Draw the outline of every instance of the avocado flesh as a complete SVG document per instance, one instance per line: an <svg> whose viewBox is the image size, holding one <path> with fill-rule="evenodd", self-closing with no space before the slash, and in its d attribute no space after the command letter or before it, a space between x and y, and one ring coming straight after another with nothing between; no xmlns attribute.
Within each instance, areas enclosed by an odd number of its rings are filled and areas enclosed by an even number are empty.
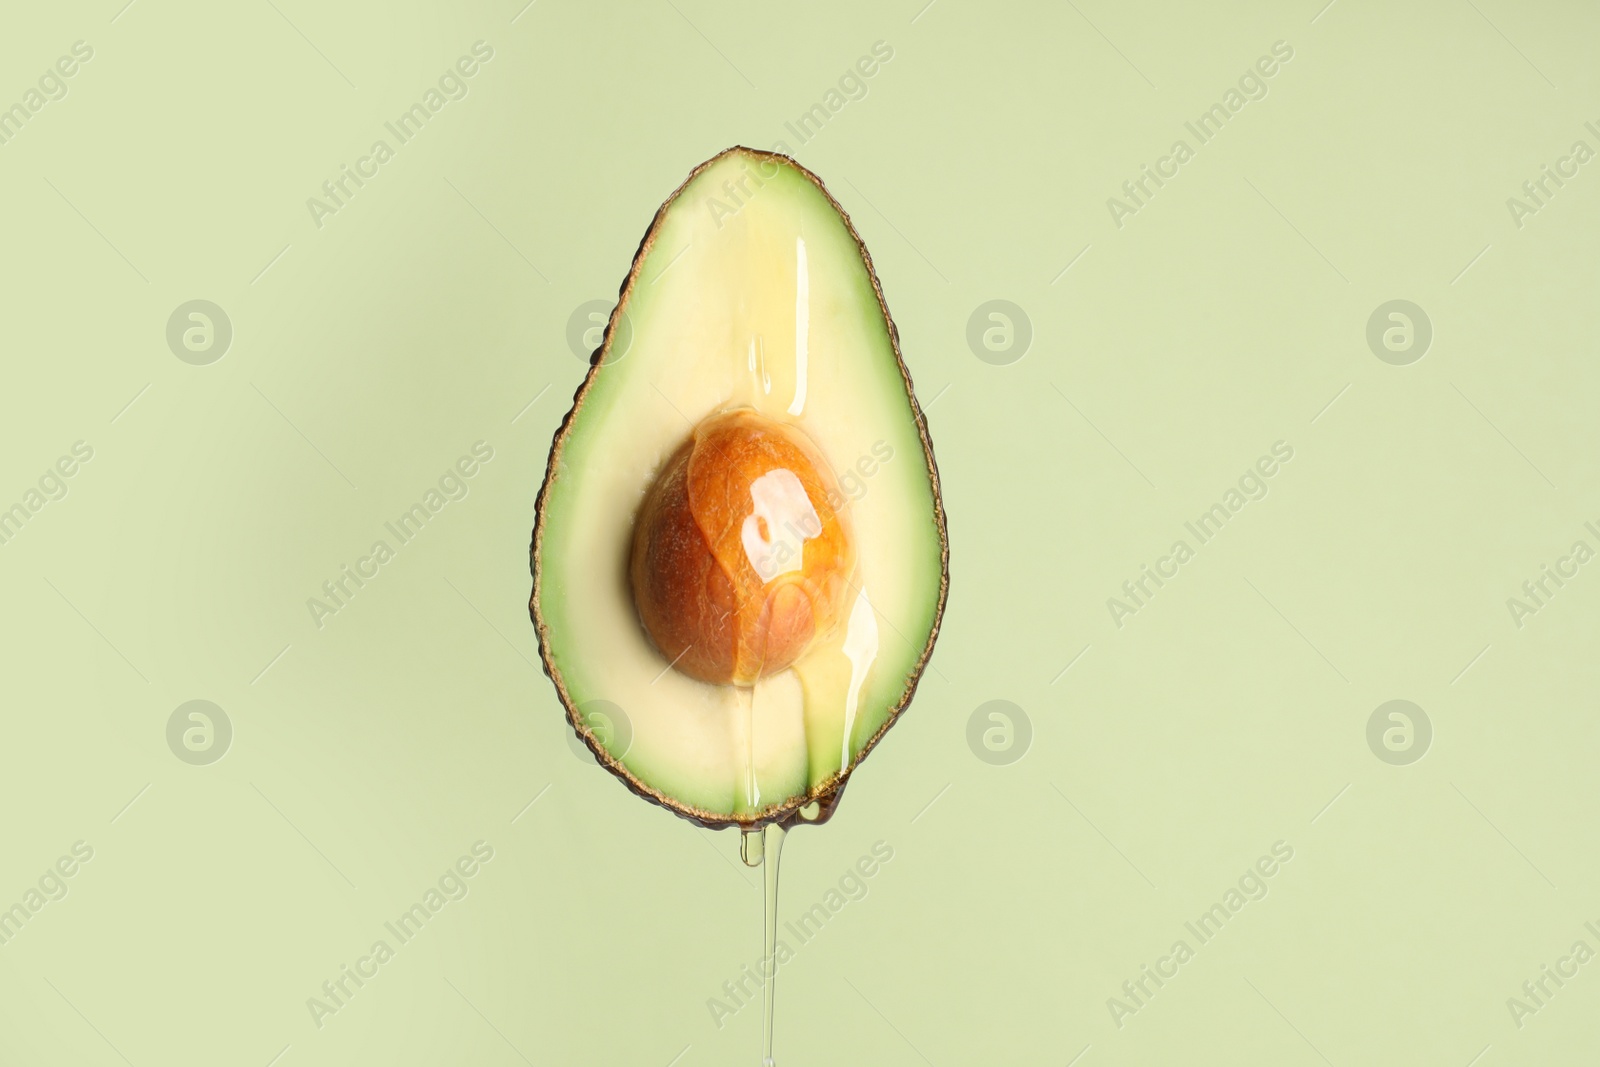
<svg viewBox="0 0 1600 1067"><path fill-rule="evenodd" d="M811 800L830 797L910 698L936 635L946 588L946 541L931 452L872 269L846 218L815 177L785 157L734 148L701 166L660 210L637 255L602 347L553 446L535 528L533 613L544 661L576 728L602 761L638 792L704 825L753 824L785 817ZM846 619L792 667L762 679L750 690L707 684L672 669L646 636L635 608L627 568L634 517L659 468L703 417L741 405L801 428L836 472L858 555ZM591 700L609 700L629 717L630 731L591 732L580 717ZM614 354L609 347L622 313L631 321L631 344Z"/></svg>

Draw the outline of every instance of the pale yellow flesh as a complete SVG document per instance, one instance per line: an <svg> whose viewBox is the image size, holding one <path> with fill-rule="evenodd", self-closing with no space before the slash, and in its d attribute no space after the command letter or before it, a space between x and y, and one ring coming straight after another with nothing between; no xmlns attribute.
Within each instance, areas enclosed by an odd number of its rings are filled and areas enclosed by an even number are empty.
<svg viewBox="0 0 1600 1067"><path fill-rule="evenodd" d="M575 420L546 494L540 595L552 659L574 701L607 700L624 709L633 729L623 763L639 780L696 810L735 818L771 810L845 770L901 699L934 625L941 575L941 552L930 473L880 305L854 241L823 193L793 168L735 153L715 161L688 185L666 214L624 308L633 325L630 349L603 362ZM625 566L636 512L660 465L702 417L741 404L803 429L841 478L858 564L845 618L794 667L762 680L752 694L696 681L669 667L640 627Z"/></svg>

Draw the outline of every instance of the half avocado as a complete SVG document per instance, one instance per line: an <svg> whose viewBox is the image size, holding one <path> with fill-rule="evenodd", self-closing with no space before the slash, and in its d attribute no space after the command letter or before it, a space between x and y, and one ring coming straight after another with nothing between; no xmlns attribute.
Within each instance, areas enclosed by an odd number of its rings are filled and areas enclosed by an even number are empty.
<svg viewBox="0 0 1600 1067"><path fill-rule="evenodd" d="M932 447L870 259L843 210L817 177L786 156L735 147L700 165L659 209L634 258L602 343L553 442L533 530L531 611L543 661L575 730L602 764L638 794L709 828L789 821L801 808L827 816L849 776L909 703L937 636L948 585L948 544ZM669 491L678 490L679 511L659 503ZM602 728L621 715L627 728Z"/></svg>

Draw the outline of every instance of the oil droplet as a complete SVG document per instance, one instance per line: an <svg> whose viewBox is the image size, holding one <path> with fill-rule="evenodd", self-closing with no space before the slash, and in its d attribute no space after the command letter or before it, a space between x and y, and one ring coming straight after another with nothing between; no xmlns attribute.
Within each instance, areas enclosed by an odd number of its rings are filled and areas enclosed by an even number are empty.
<svg viewBox="0 0 1600 1067"><path fill-rule="evenodd" d="M786 468L776 468L757 477L749 486L751 507L740 528L741 545L751 566L763 580L769 582L786 573L803 571L805 543L823 533L822 523L798 475Z"/></svg>
<svg viewBox="0 0 1600 1067"><path fill-rule="evenodd" d="M764 394L770 394L772 387L772 381L770 373L765 362L764 345L764 338L758 333L750 338L748 349L748 368L754 378L759 380Z"/></svg>
<svg viewBox="0 0 1600 1067"><path fill-rule="evenodd" d="M770 970L771 974L764 984L764 1008L763 1013L764 1067L773 1067L773 1026L777 969L776 959L778 886L779 864L785 831L778 823L769 823L763 829L764 865L764 944L763 973Z"/></svg>
<svg viewBox="0 0 1600 1067"><path fill-rule="evenodd" d="M799 416L803 413L806 400L810 301L808 263L805 243L803 237L796 238L795 375L795 388L792 401L787 410L790 415Z"/></svg>
<svg viewBox="0 0 1600 1067"><path fill-rule="evenodd" d="M841 650L851 663L851 676L845 696L843 737L841 741L840 764L841 774L849 767L852 735L862 686L878 652L878 632L874 610L867 596L867 591L863 587L850 614L845 640Z"/></svg>
<svg viewBox="0 0 1600 1067"><path fill-rule="evenodd" d="M757 779L754 756L754 734L755 726L754 703L754 687L735 686L736 699L743 712L745 733L743 786L747 805L751 811L755 811L759 805L761 793Z"/></svg>
<svg viewBox="0 0 1600 1067"><path fill-rule="evenodd" d="M740 850L741 860L748 866L754 868L762 865L764 852L762 832L758 829L744 829L741 834Z"/></svg>

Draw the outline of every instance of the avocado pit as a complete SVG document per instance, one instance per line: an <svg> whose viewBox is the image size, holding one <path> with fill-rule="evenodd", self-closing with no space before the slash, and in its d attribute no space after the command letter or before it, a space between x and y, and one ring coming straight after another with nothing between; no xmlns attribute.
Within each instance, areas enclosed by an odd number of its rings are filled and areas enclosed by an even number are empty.
<svg viewBox="0 0 1600 1067"><path fill-rule="evenodd" d="M629 574L639 618L655 647L680 671L707 684L747 686L791 666L841 619L856 562L852 538L835 503L842 501L836 482L817 448L801 430L744 407L707 416L665 463L648 491L635 523Z"/></svg>

